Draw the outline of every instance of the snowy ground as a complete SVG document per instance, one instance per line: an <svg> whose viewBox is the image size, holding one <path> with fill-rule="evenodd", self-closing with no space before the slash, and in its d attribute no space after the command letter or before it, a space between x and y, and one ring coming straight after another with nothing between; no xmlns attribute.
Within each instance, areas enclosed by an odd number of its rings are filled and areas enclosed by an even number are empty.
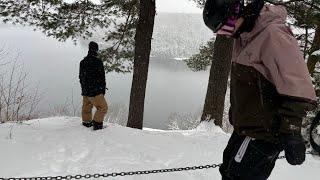
<svg viewBox="0 0 320 180"><path fill-rule="evenodd" d="M0 151L0 178L4 177L41 176L48 176L105 173L128 171L144 170L202 165L220 163L222 158L222 152L230 135L224 133L218 128L206 124L195 130L189 131L162 131L147 129L141 131L110 124L108 128L100 131L94 132L91 130L80 126L80 118L58 117L45 119L28 121L22 124L16 124L8 123L0 125L0 142L1 146ZM270 178L272 180L284 180L319 179L320 159L312 156L308 155L305 165L295 167L288 165L285 160L279 160ZM142 180L208 180L221 179L217 169L191 171L126 177L109 178L111 179Z"/></svg>

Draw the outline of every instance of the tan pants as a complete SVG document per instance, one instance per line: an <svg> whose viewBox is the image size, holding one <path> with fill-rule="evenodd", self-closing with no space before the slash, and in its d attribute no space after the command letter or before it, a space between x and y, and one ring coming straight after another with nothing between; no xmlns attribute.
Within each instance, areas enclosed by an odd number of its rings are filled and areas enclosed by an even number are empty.
<svg viewBox="0 0 320 180"><path fill-rule="evenodd" d="M85 122L92 121L90 120L95 120L97 122L103 122L105 114L107 113L108 107L108 106L103 94L101 94L94 97L91 97L83 96L82 116L82 120ZM93 106L97 109L94 115L93 119L92 118L92 110Z"/></svg>

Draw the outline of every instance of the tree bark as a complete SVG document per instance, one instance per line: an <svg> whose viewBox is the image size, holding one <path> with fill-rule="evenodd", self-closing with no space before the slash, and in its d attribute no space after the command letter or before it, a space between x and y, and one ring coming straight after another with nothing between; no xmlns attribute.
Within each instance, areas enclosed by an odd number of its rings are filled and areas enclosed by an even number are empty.
<svg viewBox="0 0 320 180"><path fill-rule="evenodd" d="M135 41L135 49L134 64L133 77L130 98L129 112L127 126L133 128L142 129L143 125L144 104L146 87L148 72L149 62L151 47L151 43L153 31L155 14L155 0L140 0L139 8L140 10L139 14L139 18L136 30Z"/></svg>
<svg viewBox="0 0 320 180"><path fill-rule="evenodd" d="M313 76L316 64L320 61L320 60L317 56L311 55L310 54L307 61L307 65L310 75ZM311 54L315 51L319 49L320 49L320 25L318 25L316 29L314 38L312 44L311 50Z"/></svg>
<svg viewBox="0 0 320 180"><path fill-rule="evenodd" d="M214 123L222 128L222 123L224 108L225 95L226 93L229 74L230 70L232 54L233 44L233 39L229 38L219 35L217 35L214 45L214 53L211 66L209 79L206 97L203 111L201 121L207 121L214 120Z"/></svg>

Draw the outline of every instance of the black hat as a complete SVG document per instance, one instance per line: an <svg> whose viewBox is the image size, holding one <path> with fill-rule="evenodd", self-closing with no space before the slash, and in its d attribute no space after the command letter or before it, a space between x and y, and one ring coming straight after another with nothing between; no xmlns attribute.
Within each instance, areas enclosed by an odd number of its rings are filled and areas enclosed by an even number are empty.
<svg viewBox="0 0 320 180"><path fill-rule="evenodd" d="M241 2L238 0L207 0L204 7L203 16L204 21L207 27L215 32L216 32L226 23L228 19L233 13L232 5L236 2Z"/></svg>
<svg viewBox="0 0 320 180"><path fill-rule="evenodd" d="M99 49L98 44L96 42L92 41L89 43L89 51L97 52Z"/></svg>
<svg viewBox="0 0 320 180"><path fill-rule="evenodd" d="M247 23L250 21L250 24L254 24L255 21L259 15L262 8L264 4L264 0L247 0L246 6L245 4L245 0L206 0L206 1L203 13L203 18L205 23L207 27L215 32L216 32L227 22L228 18L235 15L235 11L234 7L235 3L239 3L241 7L240 6L240 11L238 15L239 17L243 17Z"/></svg>

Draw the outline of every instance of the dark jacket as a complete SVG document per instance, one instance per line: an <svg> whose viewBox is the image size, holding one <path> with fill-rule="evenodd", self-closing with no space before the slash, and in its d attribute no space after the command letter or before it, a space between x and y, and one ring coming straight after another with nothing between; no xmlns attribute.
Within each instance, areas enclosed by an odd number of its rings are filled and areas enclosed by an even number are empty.
<svg viewBox="0 0 320 180"><path fill-rule="evenodd" d="M104 67L102 61L95 56L94 53L88 53L88 54L80 63L79 78L81 86L82 92L82 96L86 96L93 97L100 94L105 94L106 89L105 74Z"/></svg>
<svg viewBox="0 0 320 180"><path fill-rule="evenodd" d="M254 138L275 141L280 133L293 134L300 134L303 116L305 117L307 111L314 108L316 98L314 89L305 63L297 42L288 27L285 26L286 12L284 8L277 6L266 6L262 10L255 26L252 31L248 33L244 33L236 40L233 52L231 76L231 97L230 122L233 124L235 132L241 135L246 135Z"/></svg>

